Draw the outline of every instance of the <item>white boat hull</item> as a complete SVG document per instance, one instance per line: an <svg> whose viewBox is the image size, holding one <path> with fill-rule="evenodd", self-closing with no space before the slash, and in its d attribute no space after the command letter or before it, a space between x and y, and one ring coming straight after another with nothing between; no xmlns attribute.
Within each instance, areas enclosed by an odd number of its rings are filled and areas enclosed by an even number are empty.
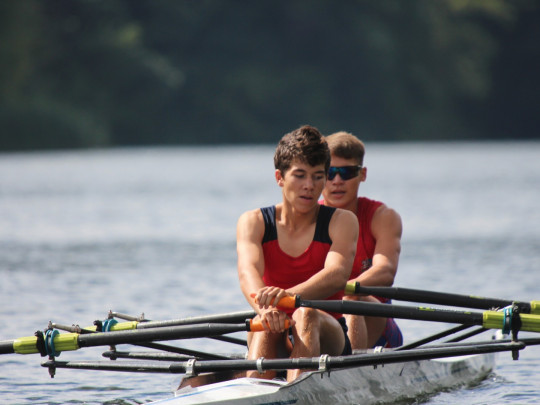
<svg viewBox="0 0 540 405"><path fill-rule="evenodd" d="M275 405L280 404L312 405L317 404L370 404L393 403L398 400L437 393L442 390L471 384L482 380L492 371L495 363L495 354L454 357L445 359L413 361L375 366L366 366L335 370L329 372L306 372L298 379L290 383L279 381L243 378L205 385L193 388L188 385L175 393L175 397L153 402L153 404L179 405L194 404L271 404Z"/></svg>

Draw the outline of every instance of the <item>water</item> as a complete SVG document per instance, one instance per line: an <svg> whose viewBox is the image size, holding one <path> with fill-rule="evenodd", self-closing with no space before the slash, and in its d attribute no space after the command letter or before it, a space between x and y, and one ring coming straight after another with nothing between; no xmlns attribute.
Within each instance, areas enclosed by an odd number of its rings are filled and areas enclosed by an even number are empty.
<svg viewBox="0 0 540 405"><path fill-rule="evenodd" d="M281 195L273 177L273 147L265 147L161 148L0 155L0 340L32 335L36 330L45 328L49 320L65 324L91 325L95 319L105 319L109 309L160 320L248 309L236 281L235 223L243 211L280 201ZM361 193L387 203L401 214L404 225L403 248L396 285L527 301L539 298L540 272L540 143L463 143L455 144L368 144L368 181L361 186ZM0 356L0 402L8 404L136 404L167 397L179 380L179 376L62 370L51 380L38 355L13 355ZM447 392L425 400L429 404L531 404L540 402L539 348L529 346L515 363L509 354L501 354L494 374L478 386ZM443 324L400 321L407 342L449 327ZM206 339L180 342L182 346L209 351L239 351L238 347ZM59 360L101 360L102 348L90 348L61 354Z"/></svg>

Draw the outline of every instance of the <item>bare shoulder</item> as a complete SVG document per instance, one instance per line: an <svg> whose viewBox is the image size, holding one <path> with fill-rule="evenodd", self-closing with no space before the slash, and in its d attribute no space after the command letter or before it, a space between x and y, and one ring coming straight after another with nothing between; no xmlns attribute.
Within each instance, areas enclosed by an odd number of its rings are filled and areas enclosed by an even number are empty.
<svg viewBox="0 0 540 405"><path fill-rule="evenodd" d="M398 212L394 209L384 204L382 204L375 212L373 217L374 221L376 219L388 220L393 221L397 221L401 222L401 217Z"/></svg>
<svg viewBox="0 0 540 405"><path fill-rule="evenodd" d="M338 221L350 221L354 219L357 223L357 218L355 214L352 212L348 210L340 208L336 208L332 218Z"/></svg>
<svg viewBox="0 0 540 405"><path fill-rule="evenodd" d="M262 213L260 209L253 209L255 210L250 210L245 212L240 216L238 220L238 224L242 223L253 224L263 220Z"/></svg>
<svg viewBox="0 0 540 405"><path fill-rule="evenodd" d="M255 209L244 212L239 218L237 224L237 238L245 238L258 237L264 233L264 220L260 209Z"/></svg>
<svg viewBox="0 0 540 405"><path fill-rule="evenodd" d="M348 210L336 208L331 220L330 225L331 230L334 229L338 229L340 233L347 229L354 233L358 234L358 220L355 214Z"/></svg>
<svg viewBox="0 0 540 405"><path fill-rule="evenodd" d="M401 234L402 230L402 222L401 217L397 211L391 208L384 204L382 204L375 212L372 219L372 231L375 235L378 230L392 230Z"/></svg>

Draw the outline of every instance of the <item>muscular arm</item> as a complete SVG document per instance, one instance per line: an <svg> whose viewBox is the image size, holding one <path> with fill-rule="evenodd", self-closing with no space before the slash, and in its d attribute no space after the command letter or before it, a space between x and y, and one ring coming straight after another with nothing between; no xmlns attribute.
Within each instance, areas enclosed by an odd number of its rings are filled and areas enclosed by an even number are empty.
<svg viewBox="0 0 540 405"><path fill-rule="evenodd" d="M376 242L372 265L371 267L354 280L365 286L392 286L397 270L401 246L402 225L401 218L397 212L384 205L377 209L373 217L371 225L371 230Z"/></svg>
<svg viewBox="0 0 540 405"><path fill-rule="evenodd" d="M264 233L264 223L260 210L255 210L244 213L239 219L237 225L237 253L238 261L237 263L240 286L246 299L257 313L259 313L259 306L255 304L250 294L256 292L266 286L262 280L264 269L264 259L261 241Z"/></svg>
<svg viewBox="0 0 540 405"><path fill-rule="evenodd" d="M264 222L260 210L256 210L246 212L239 218L237 226L237 238L238 272L241 289L248 302L259 316L265 329L274 332L283 332L285 328L285 320L287 317L284 312L268 305L271 299L276 299L276 303L281 297L288 295L285 290L275 287L268 287L263 283L264 265L264 258L262 246L262 240L264 233ZM257 293L257 304L251 296L252 293Z"/></svg>
<svg viewBox="0 0 540 405"><path fill-rule="evenodd" d="M358 235L358 222L355 215L346 210L337 209L330 222L329 229L330 238L332 239L332 245L327 255L323 269L304 282L293 287L287 290L290 294L297 294L306 299L323 299L328 297L343 289L350 276L356 250Z"/></svg>

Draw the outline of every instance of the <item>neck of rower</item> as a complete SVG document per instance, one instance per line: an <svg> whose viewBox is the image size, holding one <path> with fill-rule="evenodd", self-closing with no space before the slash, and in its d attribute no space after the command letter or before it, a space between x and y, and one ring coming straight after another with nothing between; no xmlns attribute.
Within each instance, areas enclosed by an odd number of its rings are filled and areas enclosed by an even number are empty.
<svg viewBox="0 0 540 405"><path fill-rule="evenodd" d="M320 207L319 203L310 210L306 212L301 212L295 209L292 205L286 204L278 204L276 207L276 223L282 228L291 233L298 232L310 227L316 222Z"/></svg>

